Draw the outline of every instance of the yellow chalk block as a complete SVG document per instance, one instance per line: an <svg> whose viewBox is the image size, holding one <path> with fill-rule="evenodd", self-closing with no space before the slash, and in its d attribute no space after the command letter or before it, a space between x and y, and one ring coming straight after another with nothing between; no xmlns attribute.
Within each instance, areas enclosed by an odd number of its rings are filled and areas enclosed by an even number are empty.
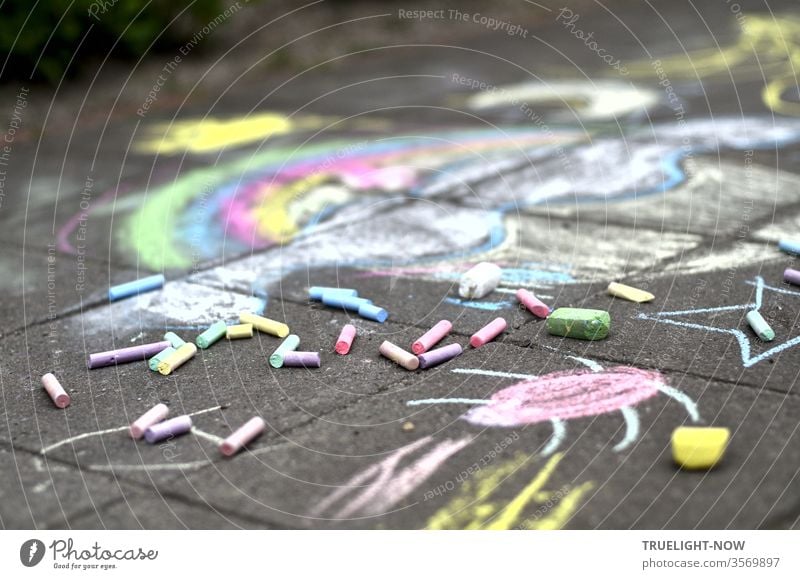
<svg viewBox="0 0 800 579"><path fill-rule="evenodd" d="M684 427L675 428L672 435L672 447L673 457L676 463L685 469L709 469L722 459L724 453L730 437L730 432L728 428L714 427Z"/></svg>
<svg viewBox="0 0 800 579"><path fill-rule="evenodd" d="M613 296L630 301L640 303L648 302L656 298L653 294L627 285L615 282L611 282L607 289L608 293Z"/></svg>
<svg viewBox="0 0 800 579"><path fill-rule="evenodd" d="M158 363L157 369L160 374L164 375L168 375L173 371L195 356L198 348L192 343L188 342L181 346L174 352L163 360Z"/></svg>
<svg viewBox="0 0 800 579"><path fill-rule="evenodd" d="M232 325L227 327L226 336L230 340L234 339L251 338L253 337L253 323L247 323L245 324Z"/></svg>
<svg viewBox="0 0 800 579"><path fill-rule="evenodd" d="M254 328L262 332L267 333L282 338L288 336L290 332L289 326L283 323L256 315L250 312L242 311L239 317L241 324L252 324Z"/></svg>

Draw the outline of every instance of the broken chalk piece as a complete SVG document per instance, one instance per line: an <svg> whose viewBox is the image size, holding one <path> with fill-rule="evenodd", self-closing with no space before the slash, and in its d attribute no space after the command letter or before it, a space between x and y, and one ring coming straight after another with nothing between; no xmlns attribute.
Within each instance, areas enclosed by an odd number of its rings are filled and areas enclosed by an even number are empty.
<svg viewBox="0 0 800 579"><path fill-rule="evenodd" d="M351 349L353 341L356 335L356 327L350 324L346 324L340 333L335 346L335 351L341 355L347 355Z"/></svg>
<svg viewBox="0 0 800 579"><path fill-rule="evenodd" d="M612 296L638 303L643 303L651 301L656 297L653 294L627 285L615 282L610 282L606 291Z"/></svg>
<svg viewBox="0 0 800 579"><path fill-rule="evenodd" d="M158 371L158 364L176 351L175 347L170 346L166 348L148 360L148 365L151 371Z"/></svg>
<svg viewBox="0 0 800 579"><path fill-rule="evenodd" d="M328 287L318 286L313 286L309 288L309 299L317 301L321 301L324 293L341 293L341 294L353 297L358 297L358 293L357 290L349 288Z"/></svg>
<svg viewBox="0 0 800 579"><path fill-rule="evenodd" d="M418 369L420 364L418 357L394 344L388 341L384 341L379 348L379 352L385 357L391 360L406 369L412 371Z"/></svg>
<svg viewBox="0 0 800 579"><path fill-rule="evenodd" d="M352 296L337 292L328 292L323 294L322 299L322 303L327 306L332 307L339 308L350 311L358 311L361 306L365 304L372 304L372 301L368 299L355 296Z"/></svg>
<svg viewBox="0 0 800 579"><path fill-rule="evenodd" d="M364 304L358 309L358 313L361 317L375 321L383 324L388 318L389 314L385 309L374 305L370 302L369 304Z"/></svg>
<svg viewBox="0 0 800 579"><path fill-rule="evenodd" d="M767 342L772 341L775 337L775 332L764 319L758 310L751 310L746 316L747 322L760 339Z"/></svg>
<svg viewBox="0 0 800 579"><path fill-rule="evenodd" d="M433 367L448 361L462 354L463 350L460 344L455 343L432 350L418 355L420 369L425 369Z"/></svg>
<svg viewBox="0 0 800 579"><path fill-rule="evenodd" d="M253 417L224 440L219 446L221 453L225 456L229 457L235 454L242 448L262 433L265 428L265 421L259 417Z"/></svg>
<svg viewBox="0 0 800 579"><path fill-rule="evenodd" d="M800 241L788 240L779 240L778 245L779 249L787 253L795 255L800 255Z"/></svg>
<svg viewBox="0 0 800 579"><path fill-rule="evenodd" d="M115 286L109 288L108 295L110 301L116 301L128 297L162 288L165 283L165 278L163 274L158 274Z"/></svg>
<svg viewBox="0 0 800 579"><path fill-rule="evenodd" d="M173 332L165 332L163 339L170 342L171 346L176 349L186 343L183 339Z"/></svg>
<svg viewBox="0 0 800 579"><path fill-rule="evenodd" d="M459 295L463 298L476 299L484 297L495 289L499 284L502 274L501 268L495 264L488 262L480 262L462 275L459 287Z"/></svg>
<svg viewBox="0 0 800 579"><path fill-rule="evenodd" d="M506 329L507 323L505 319L501 317L498 317L470 337L470 345L474 348L480 347L493 340Z"/></svg>
<svg viewBox="0 0 800 579"><path fill-rule="evenodd" d="M672 436L672 451L674 461L684 469L709 469L719 462L722 458L729 441L730 433L728 428L718 427L693 427L681 426L674 430Z"/></svg>
<svg viewBox="0 0 800 579"><path fill-rule="evenodd" d="M269 363L274 368L279 368L284 365L284 358L287 353L296 350L300 343L300 339L299 336L292 334L287 337L269 357Z"/></svg>
<svg viewBox="0 0 800 579"><path fill-rule="evenodd" d="M800 286L800 271L790 268L786 268L784 272L784 281L793 285Z"/></svg>
<svg viewBox="0 0 800 579"><path fill-rule="evenodd" d="M131 438L136 439L141 439L148 428L164 420L169 415L169 409L164 403L159 403L147 411L131 424L129 431Z"/></svg>
<svg viewBox="0 0 800 579"><path fill-rule="evenodd" d="M517 300L525 306L531 313L540 318L547 318L550 312L550 308L542 302L530 291L521 288L516 291Z"/></svg>
<svg viewBox="0 0 800 579"><path fill-rule="evenodd" d="M553 335L588 340L598 340L606 338L609 333L611 321L609 313L602 310L575 308L558 308L550 314L547 320L548 332Z"/></svg>
<svg viewBox="0 0 800 579"><path fill-rule="evenodd" d="M452 323L447 320L441 320L414 342L411 347L412 351L415 355L419 355L427 351L446 336L452 330Z"/></svg>
<svg viewBox="0 0 800 579"><path fill-rule="evenodd" d="M160 441L169 438L188 432L192 427L192 421L191 417L187 415L183 415L161 422L154 424L146 429L144 435L147 442L152 444Z"/></svg>
<svg viewBox="0 0 800 579"><path fill-rule="evenodd" d="M240 322L252 324L256 330L282 338L288 336L290 332L289 326L283 323L260 316L246 311L242 311L239 316Z"/></svg>
<svg viewBox="0 0 800 579"><path fill-rule="evenodd" d="M150 343L116 350L90 354L87 363L88 369L94 369L108 366L116 364L128 363L148 359L162 351L171 345L168 341L162 341L160 342Z"/></svg>
<svg viewBox="0 0 800 579"><path fill-rule="evenodd" d="M287 351L283 357L283 367L294 367L317 368L321 367L321 361L319 352L301 351Z"/></svg>
<svg viewBox="0 0 800 579"><path fill-rule="evenodd" d="M214 323L207 329L199 335L197 336L196 341L197 346L205 350L226 335L227 331L227 324L221 320Z"/></svg>
<svg viewBox="0 0 800 579"><path fill-rule="evenodd" d="M228 340L249 338L253 338L253 326L250 322L245 324L239 324L227 326L226 331L226 337Z"/></svg>
<svg viewBox="0 0 800 579"><path fill-rule="evenodd" d="M157 367L159 373L163 375L168 375L173 371L181 366L193 357L194 357L197 351L197 347L192 343L186 343L160 362Z"/></svg>
<svg viewBox="0 0 800 579"><path fill-rule="evenodd" d="M68 407L71 403L71 399L55 376L51 373L47 373L41 377L42 384L55 406L61 409Z"/></svg>

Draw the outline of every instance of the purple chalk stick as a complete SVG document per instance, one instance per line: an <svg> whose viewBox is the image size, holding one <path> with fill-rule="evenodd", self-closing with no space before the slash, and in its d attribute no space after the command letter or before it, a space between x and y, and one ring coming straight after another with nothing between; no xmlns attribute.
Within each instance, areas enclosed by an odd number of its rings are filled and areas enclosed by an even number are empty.
<svg viewBox="0 0 800 579"><path fill-rule="evenodd" d="M110 351L91 354L88 359L87 365L89 369L98 368L118 364L145 360L159 353L171 345L169 341L162 341Z"/></svg>
<svg viewBox="0 0 800 579"><path fill-rule="evenodd" d="M152 425L145 431L144 436L147 442L152 444L170 437L186 433L192 428L192 421L191 417L187 415L183 415Z"/></svg>
<svg viewBox="0 0 800 579"><path fill-rule="evenodd" d="M318 352L293 351L285 353L283 360L283 367L314 367L318 368L321 364L320 356Z"/></svg>
<svg viewBox="0 0 800 579"><path fill-rule="evenodd" d="M786 268L784 272L784 281L793 285L800 286L800 271L790 268Z"/></svg>
<svg viewBox="0 0 800 579"><path fill-rule="evenodd" d="M435 349L419 355L419 369L425 369L438 365L458 356L463 352L461 345L456 343Z"/></svg>

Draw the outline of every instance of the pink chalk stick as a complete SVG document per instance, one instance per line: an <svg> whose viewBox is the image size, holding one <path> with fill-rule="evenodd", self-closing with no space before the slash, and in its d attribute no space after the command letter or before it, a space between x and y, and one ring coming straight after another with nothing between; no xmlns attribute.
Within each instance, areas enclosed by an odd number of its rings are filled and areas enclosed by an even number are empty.
<svg viewBox="0 0 800 579"><path fill-rule="evenodd" d="M346 324L343 328L337 340L335 347L336 352L341 355L345 355L349 353L354 339L356 335L356 327L350 324Z"/></svg>
<svg viewBox="0 0 800 579"><path fill-rule="evenodd" d="M501 333L507 328L507 322L502 317L498 317L470 337L470 344L474 349L482 346L496 338Z"/></svg>
<svg viewBox="0 0 800 579"><path fill-rule="evenodd" d="M41 379L43 385L49 396L57 407L63 409L70 405L71 399L59 382L57 378L51 373L46 373Z"/></svg>
<svg viewBox="0 0 800 579"><path fill-rule="evenodd" d="M228 457L233 455L263 432L265 428L265 423L263 419L259 417L253 417L247 422L234 432L220 444L220 450L223 455Z"/></svg>
<svg viewBox="0 0 800 579"><path fill-rule="evenodd" d="M550 312L549 307L538 299L533 293L527 290L521 288L516 291L516 296L519 302L523 304L531 313L540 318L547 318Z"/></svg>
<svg viewBox="0 0 800 579"><path fill-rule="evenodd" d="M159 403L150 409L132 423L129 429L130 436L134 439L141 439L148 428L164 420L169 415L169 409L164 403Z"/></svg>
<svg viewBox="0 0 800 579"><path fill-rule="evenodd" d="M412 351L416 356L426 352L437 343L443 339L452 329L452 323L447 320L441 320L413 343L411 347Z"/></svg>

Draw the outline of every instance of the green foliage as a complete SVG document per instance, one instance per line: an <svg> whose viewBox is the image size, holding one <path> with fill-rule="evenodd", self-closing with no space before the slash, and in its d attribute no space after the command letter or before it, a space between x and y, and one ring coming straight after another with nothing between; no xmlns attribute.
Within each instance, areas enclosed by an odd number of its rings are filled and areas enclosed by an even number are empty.
<svg viewBox="0 0 800 579"><path fill-rule="evenodd" d="M153 42L152 50L161 50L175 46L193 35L194 26L201 26L215 17L229 5L217 0L189 0L182 2L161 0L40 0L0 0L0 51L9 57L2 77L29 77L56 83L66 74L75 74L87 60L102 58L111 51L112 56L122 58L137 58L143 55Z"/></svg>

